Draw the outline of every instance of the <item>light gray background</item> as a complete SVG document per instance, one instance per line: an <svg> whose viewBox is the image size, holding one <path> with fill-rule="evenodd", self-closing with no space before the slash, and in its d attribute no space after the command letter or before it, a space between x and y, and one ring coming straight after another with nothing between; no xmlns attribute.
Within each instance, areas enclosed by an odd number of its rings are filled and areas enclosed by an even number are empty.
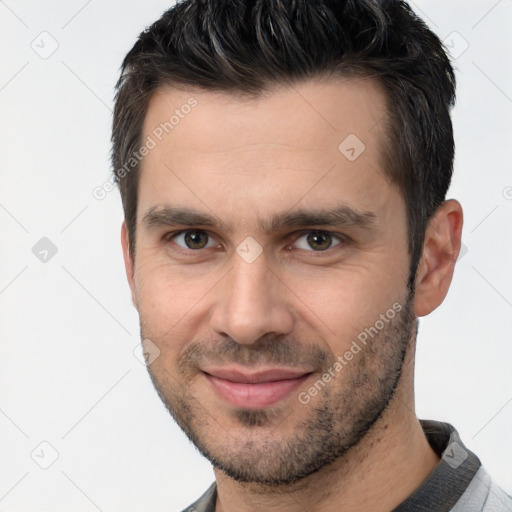
<svg viewBox="0 0 512 512"><path fill-rule="evenodd" d="M138 343L138 321L125 280L119 236L122 213L117 189L100 201L93 197L92 190L109 178L109 144L113 90L121 61L141 30L172 4L166 1L89 0L55 1L0 0L0 29L2 59L0 70L1 154L0 217L2 241L0 255L0 388L0 511L178 511L197 498L213 480L212 470L178 429L155 394L145 369L132 352ZM435 32L451 46L458 77L458 102L454 114L457 150L455 176L449 196L459 198L465 209L464 245L468 249L458 263L452 287L444 305L421 322L417 359L417 409L419 417L449 421L457 427L465 443L474 450L500 485L512 493L512 430L511 339L512 307L511 222L512 203L511 146L512 95L511 58L512 1L417 1L413 5ZM46 263L39 260L31 249L44 236L59 249Z"/></svg>

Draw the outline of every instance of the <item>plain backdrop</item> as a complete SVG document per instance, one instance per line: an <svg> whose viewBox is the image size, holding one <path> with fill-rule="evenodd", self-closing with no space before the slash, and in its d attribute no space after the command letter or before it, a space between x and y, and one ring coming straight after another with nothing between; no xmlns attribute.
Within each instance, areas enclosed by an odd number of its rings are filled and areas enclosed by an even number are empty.
<svg viewBox="0 0 512 512"><path fill-rule="evenodd" d="M179 511L197 498L213 480L213 471L174 423L157 396L137 352L139 325L125 279L119 237L122 212L117 189L97 201L91 191L108 179L113 89L122 59L140 32L173 3L165 1L87 0L0 0L0 32L2 55L0 70L0 216L1 230L0 273L0 511ZM512 275L512 178L511 171L512 94L511 57L512 1L418 1L411 5L450 48L458 78L458 100L453 116L457 146L454 181L448 196L460 199L465 210L464 245L448 297L439 309L421 321L418 341L416 386L418 417L450 421L500 485L512 493L512 385L511 381Z"/></svg>

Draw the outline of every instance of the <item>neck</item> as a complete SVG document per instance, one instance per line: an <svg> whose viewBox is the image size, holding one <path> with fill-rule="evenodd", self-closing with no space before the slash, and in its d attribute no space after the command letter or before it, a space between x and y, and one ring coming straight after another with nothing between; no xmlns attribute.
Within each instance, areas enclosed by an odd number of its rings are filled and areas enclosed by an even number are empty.
<svg viewBox="0 0 512 512"><path fill-rule="evenodd" d="M413 375L414 371L414 350L412 346L406 358L398 387L392 400L377 422L355 447L350 449L345 455L316 473L296 483L278 488L237 482L227 476L219 470L215 470L218 494L216 512L260 512L272 510L278 512L296 511L299 503L302 509L313 512L320 511L325 512L349 510L353 512L371 510L375 512L389 512L417 489L434 468L439 459L429 445L414 411Z"/></svg>

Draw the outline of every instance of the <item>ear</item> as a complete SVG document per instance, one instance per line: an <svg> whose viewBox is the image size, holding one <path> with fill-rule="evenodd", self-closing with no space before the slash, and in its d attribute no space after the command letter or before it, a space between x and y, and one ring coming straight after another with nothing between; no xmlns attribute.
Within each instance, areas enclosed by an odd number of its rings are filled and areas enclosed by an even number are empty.
<svg viewBox="0 0 512 512"><path fill-rule="evenodd" d="M415 288L414 310L417 317L425 316L435 310L443 301L447 293L452 280L455 265L461 246L461 236L463 221L463 214L461 204L454 200L444 201L429 222L426 230L423 248L423 253L419 263L416 277Z"/></svg>
<svg viewBox="0 0 512 512"><path fill-rule="evenodd" d="M121 228L121 242L123 253L126 274L129 285L130 286L132 301L135 307L138 308L138 304L135 284L134 271L134 260L130 254L129 235L127 227L124 221Z"/></svg>

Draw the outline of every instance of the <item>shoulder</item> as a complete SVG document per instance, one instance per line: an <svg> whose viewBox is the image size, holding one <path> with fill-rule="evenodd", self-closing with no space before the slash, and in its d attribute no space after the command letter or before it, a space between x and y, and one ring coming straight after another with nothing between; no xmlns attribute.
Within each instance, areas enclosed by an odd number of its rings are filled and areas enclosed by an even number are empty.
<svg viewBox="0 0 512 512"><path fill-rule="evenodd" d="M507 512L512 511L512 497L503 491L492 479L483 466L480 468L471 481L466 490L452 510L452 512L465 512L469 511L488 512Z"/></svg>
<svg viewBox="0 0 512 512"><path fill-rule="evenodd" d="M183 512L215 512L215 507L217 495L217 489L215 481L205 492L200 498L182 511Z"/></svg>

